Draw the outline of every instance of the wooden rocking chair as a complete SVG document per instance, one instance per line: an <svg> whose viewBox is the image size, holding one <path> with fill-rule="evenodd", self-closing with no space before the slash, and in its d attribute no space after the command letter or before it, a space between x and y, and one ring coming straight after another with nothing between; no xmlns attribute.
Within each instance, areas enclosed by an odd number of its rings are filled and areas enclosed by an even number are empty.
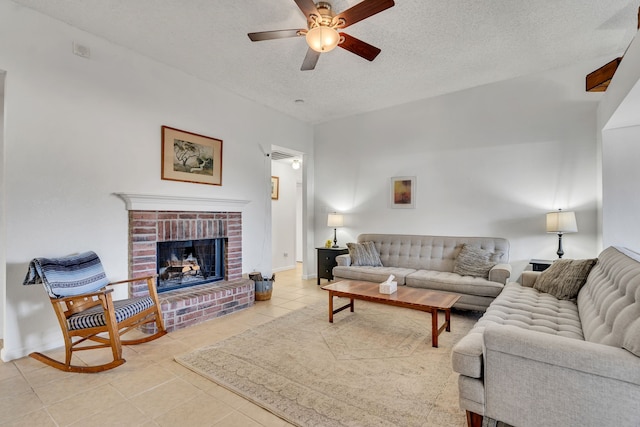
<svg viewBox="0 0 640 427"><path fill-rule="evenodd" d="M49 294L50 300L62 330L65 344L65 363L61 362L38 352L33 352L29 356L53 367L65 371L87 373L99 372L114 368L126 362L122 355L122 345L129 345L147 342L166 334L164 327L158 298L153 276L108 283L99 258L93 251L74 256L50 259L40 258L32 260L24 284L33 284L42 283ZM98 348L111 348L113 360L105 364L89 366L71 365L73 351L93 350ZM105 286L146 280L150 295L123 300L113 301L111 294L113 290ZM125 340L120 337L126 333L146 323L155 323L157 332L141 338ZM92 345L80 345L88 340L99 343Z"/></svg>

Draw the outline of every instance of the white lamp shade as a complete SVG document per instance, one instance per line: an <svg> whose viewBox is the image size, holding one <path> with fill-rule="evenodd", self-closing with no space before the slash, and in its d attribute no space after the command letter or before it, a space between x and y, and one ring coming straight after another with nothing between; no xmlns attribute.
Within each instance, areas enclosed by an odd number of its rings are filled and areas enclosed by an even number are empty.
<svg viewBox="0 0 640 427"><path fill-rule="evenodd" d="M344 223L342 214L332 213L328 215L327 227L342 227Z"/></svg>
<svg viewBox="0 0 640 427"><path fill-rule="evenodd" d="M325 26L317 26L309 30L306 35L306 40L309 47L315 51L322 53L331 51L337 46L340 41L340 35L335 29Z"/></svg>
<svg viewBox="0 0 640 427"><path fill-rule="evenodd" d="M571 211L559 211L557 212L551 212L546 214L546 231L550 233L570 233L577 232L577 225L576 220L575 213Z"/></svg>

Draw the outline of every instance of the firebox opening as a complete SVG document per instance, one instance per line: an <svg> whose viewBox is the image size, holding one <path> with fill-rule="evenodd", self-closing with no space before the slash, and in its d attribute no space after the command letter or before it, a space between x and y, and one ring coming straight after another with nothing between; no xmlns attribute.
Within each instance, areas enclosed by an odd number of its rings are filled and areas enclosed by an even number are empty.
<svg viewBox="0 0 640 427"><path fill-rule="evenodd" d="M157 254L158 292L164 292L175 289L217 281L224 279L224 238L208 239L162 242L157 243Z"/></svg>

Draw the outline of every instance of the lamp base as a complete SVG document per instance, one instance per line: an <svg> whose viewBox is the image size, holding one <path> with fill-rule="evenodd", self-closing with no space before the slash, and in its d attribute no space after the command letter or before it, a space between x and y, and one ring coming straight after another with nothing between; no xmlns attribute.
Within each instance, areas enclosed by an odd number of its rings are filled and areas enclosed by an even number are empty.
<svg viewBox="0 0 640 427"><path fill-rule="evenodd" d="M338 229L334 228L334 246L333 244L332 248L338 248L339 246L337 244L337 230Z"/></svg>
<svg viewBox="0 0 640 427"><path fill-rule="evenodd" d="M557 254L559 259L561 259L564 254L564 252L562 246L562 233L558 233L558 236L559 240Z"/></svg>

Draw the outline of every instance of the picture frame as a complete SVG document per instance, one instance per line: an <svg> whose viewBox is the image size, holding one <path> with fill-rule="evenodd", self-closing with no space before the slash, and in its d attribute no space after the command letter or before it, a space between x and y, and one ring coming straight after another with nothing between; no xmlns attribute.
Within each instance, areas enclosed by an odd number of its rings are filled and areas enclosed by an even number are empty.
<svg viewBox="0 0 640 427"><path fill-rule="evenodd" d="M402 209L413 209L416 205L416 176L400 176L398 177L392 177L390 181L390 204L391 208Z"/></svg>
<svg viewBox="0 0 640 427"><path fill-rule="evenodd" d="M271 199L274 200L278 200L279 196L279 177L275 176L271 176Z"/></svg>
<svg viewBox="0 0 640 427"><path fill-rule="evenodd" d="M214 185L222 185L222 150L223 140L190 132L166 126L161 126L162 140L161 179L168 180Z"/></svg>

